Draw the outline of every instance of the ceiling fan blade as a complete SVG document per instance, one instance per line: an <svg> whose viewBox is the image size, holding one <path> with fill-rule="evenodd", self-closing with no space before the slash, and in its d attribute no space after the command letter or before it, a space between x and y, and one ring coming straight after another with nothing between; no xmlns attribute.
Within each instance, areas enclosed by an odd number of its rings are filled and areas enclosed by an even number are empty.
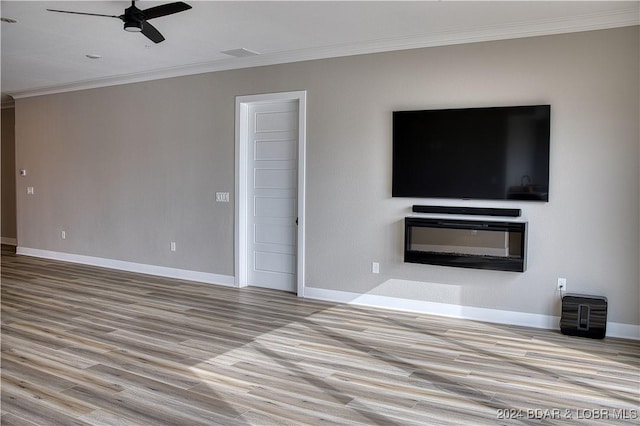
<svg viewBox="0 0 640 426"><path fill-rule="evenodd" d="M70 11L61 10L49 9L45 9L48 11L63 13L73 14L84 15L95 16L106 17L119 18L120 20L120 16L114 15L99 14L93 13L80 12Z"/></svg>
<svg viewBox="0 0 640 426"><path fill-rule="evenodd" d="M176 2L149 8L142 11L144 16L147 20L168 15L188 10L192 8L191 6L183 2Z"/></svg>
<svg viewBox="0 0 640 426"><path fill-rule="evenodd" d="M142 34L146 36L148 38L155 43L159 43L165 40L165 39L162 35L154 26L149 23L145 21L142 25Z"/></svg>

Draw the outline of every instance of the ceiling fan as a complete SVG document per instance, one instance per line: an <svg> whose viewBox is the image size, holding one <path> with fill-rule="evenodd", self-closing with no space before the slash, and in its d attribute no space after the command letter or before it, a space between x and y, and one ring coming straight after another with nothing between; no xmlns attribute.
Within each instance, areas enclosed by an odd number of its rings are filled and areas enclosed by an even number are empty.
<svg viewBox="0 0 640 426"><path fill-rule="evenodd" d="M163 36L154 26L147 22L148 20L188 10L191 6L183 2L175 2L157 6L142 10L138 9L135 5L135 0L131 0L131 6L125 9L124 14L120 15L111 15L81 12L51 9L47 9L48 11L73 14L118 18L124 22L124 30L131 32L140 32L155 43L159 43L165 40Z"/></svg>

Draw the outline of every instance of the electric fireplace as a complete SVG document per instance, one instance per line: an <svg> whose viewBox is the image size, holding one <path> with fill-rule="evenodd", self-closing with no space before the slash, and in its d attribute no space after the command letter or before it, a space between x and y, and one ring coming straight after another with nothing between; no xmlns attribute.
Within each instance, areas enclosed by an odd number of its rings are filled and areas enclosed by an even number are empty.
<svg viewBox="0 0 640 426"><path fill-rule="evenodd" d="M522 272L526 271L526 222L448 219L417 217L405 217L405 234L404 261L410 263L418 263L469 268Z"/></svg>

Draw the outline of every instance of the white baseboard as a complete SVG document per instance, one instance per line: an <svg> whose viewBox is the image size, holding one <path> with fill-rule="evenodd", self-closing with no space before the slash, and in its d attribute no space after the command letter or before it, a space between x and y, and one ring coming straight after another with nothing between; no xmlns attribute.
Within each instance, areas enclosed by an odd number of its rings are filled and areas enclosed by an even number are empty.
<svg viewBox="0 0 640 426"><path fill-rule="evenodd" d="M8 245L15 246L17 245L17 241L16 238L2 237L0 237L0 243L3 244Z"/></svg>
<svg viewBox="0 0 640 426"><path fill-rule="evenodd" d="M606 335L612 337L616 337L636 340L640 340L640 326L636 325L620 323L607 322L607 331Z"/></svg>
<svg viewBox="0 0 640 426"><path fill-rule="evenodd" d="M466 306L451 304L415 300L375 295L363 294L309 287L304 288L304 298L366 306L437 315L502 324L523 326L546 329L559 329L559 317L545 315ZM87 256L22 247L17 247L16 254L64 261L125 271L227 286L236 286L234 276L223 275L158 266ZM607 337L613 337L640 340L640 326L636 325L611 322L607 322Z"/></svg>
<svg viewBox="0 0 640 426"><path fill-rule="evenodd" d="M363 294L309 287L305 287L304 298L365 306L429 314L501 324L523 326L546 329L559 329L559 317L546 315L465 306L435 302L422 301L384 296ZM607 337L617 337L636 340L640 340L640 326L637 325L607 322Z"/></svg>
<svg viewBox="0 0 640 426"><path fill-rule="evenodd" d="M207 283L228 286L235 286L235 279L233 276L223 275L194 271L151 265L130 262L103 258L80 255L22 247L17 247L16 252L19 255L23 255L41 258L64 261L125 271L177 279Z"/></svg>

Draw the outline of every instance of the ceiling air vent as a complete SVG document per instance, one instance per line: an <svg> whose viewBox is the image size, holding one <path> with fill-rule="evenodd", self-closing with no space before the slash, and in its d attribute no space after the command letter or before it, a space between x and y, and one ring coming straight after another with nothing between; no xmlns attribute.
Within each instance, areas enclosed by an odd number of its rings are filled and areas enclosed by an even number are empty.
<svg viewBox="0 0 640 426"><path fill-rule="evenodd" d="M235 49L223 51L221 53L231 56L240 58L254 56L259 55L259 53L248 49L242 48L237 48L239 49Z"/></svg>

